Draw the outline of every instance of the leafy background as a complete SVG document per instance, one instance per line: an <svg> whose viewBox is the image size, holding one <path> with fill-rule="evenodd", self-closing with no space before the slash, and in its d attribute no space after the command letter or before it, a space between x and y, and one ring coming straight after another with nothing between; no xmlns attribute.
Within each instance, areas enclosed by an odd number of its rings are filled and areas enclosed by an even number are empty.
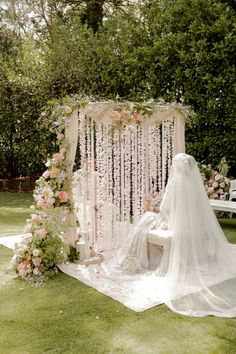
<svg viewBox="0 0 236 354"><path fill-rule="evenodd" d="M224 156L231 167L230 174L236 176L235 70L236 28L235 1L205 0L178 0L140 1L104 0L99 2L94 0L80 1L67 0L53 1L31 1L8 0L0 2L0 56L1 60L0 73L0 161L1 165L0 178L5 178L41 174L47 156L55 147L54 138L40 115L50 100L76 94L100 98L139 101L163 98L167 101L175 100L191 106L197 115L186 125L186 142L187 152L193 155L199 162L212 163L214 168Z"/></svg>

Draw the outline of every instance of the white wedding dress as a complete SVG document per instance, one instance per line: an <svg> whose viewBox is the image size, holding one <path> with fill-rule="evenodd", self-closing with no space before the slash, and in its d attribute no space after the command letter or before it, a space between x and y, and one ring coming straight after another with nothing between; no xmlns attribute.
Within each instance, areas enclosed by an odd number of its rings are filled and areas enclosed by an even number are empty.
<svg viewBox="0 0 236 354"><path fill-rule="evenodd" d="M196 162L192 156L182 153L174 156L171 172L160 208L160 213L154 213L146 212L137 225L134 225L125 243L118 253L117 262L123 273L144 273L144 284L149 279L158 291L157 296L172 310L179 313L192 316L201 316L212 315L226 317L236 317L236 245L229 244L223 233L208 200ZM152 250L148 250L147 241L147 231L156 228L166 228L174 233L170 249L163 252L156 252L156 272L146 271L152 267L150 261L155 255L155 245Z"/></svg>

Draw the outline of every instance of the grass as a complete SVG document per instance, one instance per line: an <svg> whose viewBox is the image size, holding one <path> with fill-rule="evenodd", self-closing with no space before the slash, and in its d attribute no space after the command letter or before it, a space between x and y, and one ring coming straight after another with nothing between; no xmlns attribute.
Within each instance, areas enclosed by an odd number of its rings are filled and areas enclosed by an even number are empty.
<svg viewBox="0 0 236 354"><path fill-rule="evenodd" d="M3 235L7 236L8 235L13 235L22 234L25 222L25 220L29 217L30 213L30 209L29 208L33 201L32 194L30 193L12 193L0 192L0 236Z"/></svg>
<svg viewBox="0 0 236 354"><path fill-rule="evenodd" d="M99 353L139 353L146 354L150 353L177 354L191 353L207 354L236 353L236 319L228 319L211 317L199 318L184 317L171 312L166 306L162 305L141 313L136 313L126 308L119 303L74 279L60 272L55 279L49 281L44 287L36 288L14 277L11 273L7 272L12 251L0 245L0 354L22 354L63 353L68 354ZM29 206L32 198L28 195L16 195L4 194L5 206L10 209L6 215L1 198L0 219L0 225L10 226L13 221L14 230L20 229L25 221L20 218L29 213ZM221 224L228 239L236 243L236 218L222 219ZM16 214L13 220L10 214L11 210ZM2 227L0 233L4 235ZM17 216L18 211L21 216Z"/></svg>

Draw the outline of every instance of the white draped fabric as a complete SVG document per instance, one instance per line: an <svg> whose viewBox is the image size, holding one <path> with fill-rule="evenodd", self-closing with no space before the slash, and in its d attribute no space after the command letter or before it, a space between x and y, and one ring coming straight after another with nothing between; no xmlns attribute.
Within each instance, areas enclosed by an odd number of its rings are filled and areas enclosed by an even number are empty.
<svg viewBox="0 0 236 354"><path fill-rule="evenodd" d="M67 141L66 160L66 168L67 180L71 182L73 175L73 169L78 141L78 111L74 109L70 120L70 124L67 125L65 129L65 136ZM74 211L72 209L67 216L66 221L68 225L66 229L66 232L64 236L64 242L70 245L74 245L77 239L76 220L76 216ZM69 196L71 201L73 201L73 195L72 186L70 182L68 186L68 190Z"/></svg>

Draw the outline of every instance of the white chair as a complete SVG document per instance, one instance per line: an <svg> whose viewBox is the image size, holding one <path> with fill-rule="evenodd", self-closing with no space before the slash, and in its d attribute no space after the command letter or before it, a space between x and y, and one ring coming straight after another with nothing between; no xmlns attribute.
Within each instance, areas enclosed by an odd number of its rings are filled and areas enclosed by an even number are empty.
<svg viewBox="0 0 236 354"><path fill-rule="evenodd" d="M156 230L151 230L147 232L147 239L149 243L154 244L158 246L163 247L163 250L169 249L170 248L173 236L173 232L172 232L168 230L154 229Z"/></svg>
<svg viewBox="0 0 236 354"><path fill-rule="evenodd" d="M234 198L236 201L236 179L232 180L230 182L229 196L229 200L232 201Z"/></svg>

